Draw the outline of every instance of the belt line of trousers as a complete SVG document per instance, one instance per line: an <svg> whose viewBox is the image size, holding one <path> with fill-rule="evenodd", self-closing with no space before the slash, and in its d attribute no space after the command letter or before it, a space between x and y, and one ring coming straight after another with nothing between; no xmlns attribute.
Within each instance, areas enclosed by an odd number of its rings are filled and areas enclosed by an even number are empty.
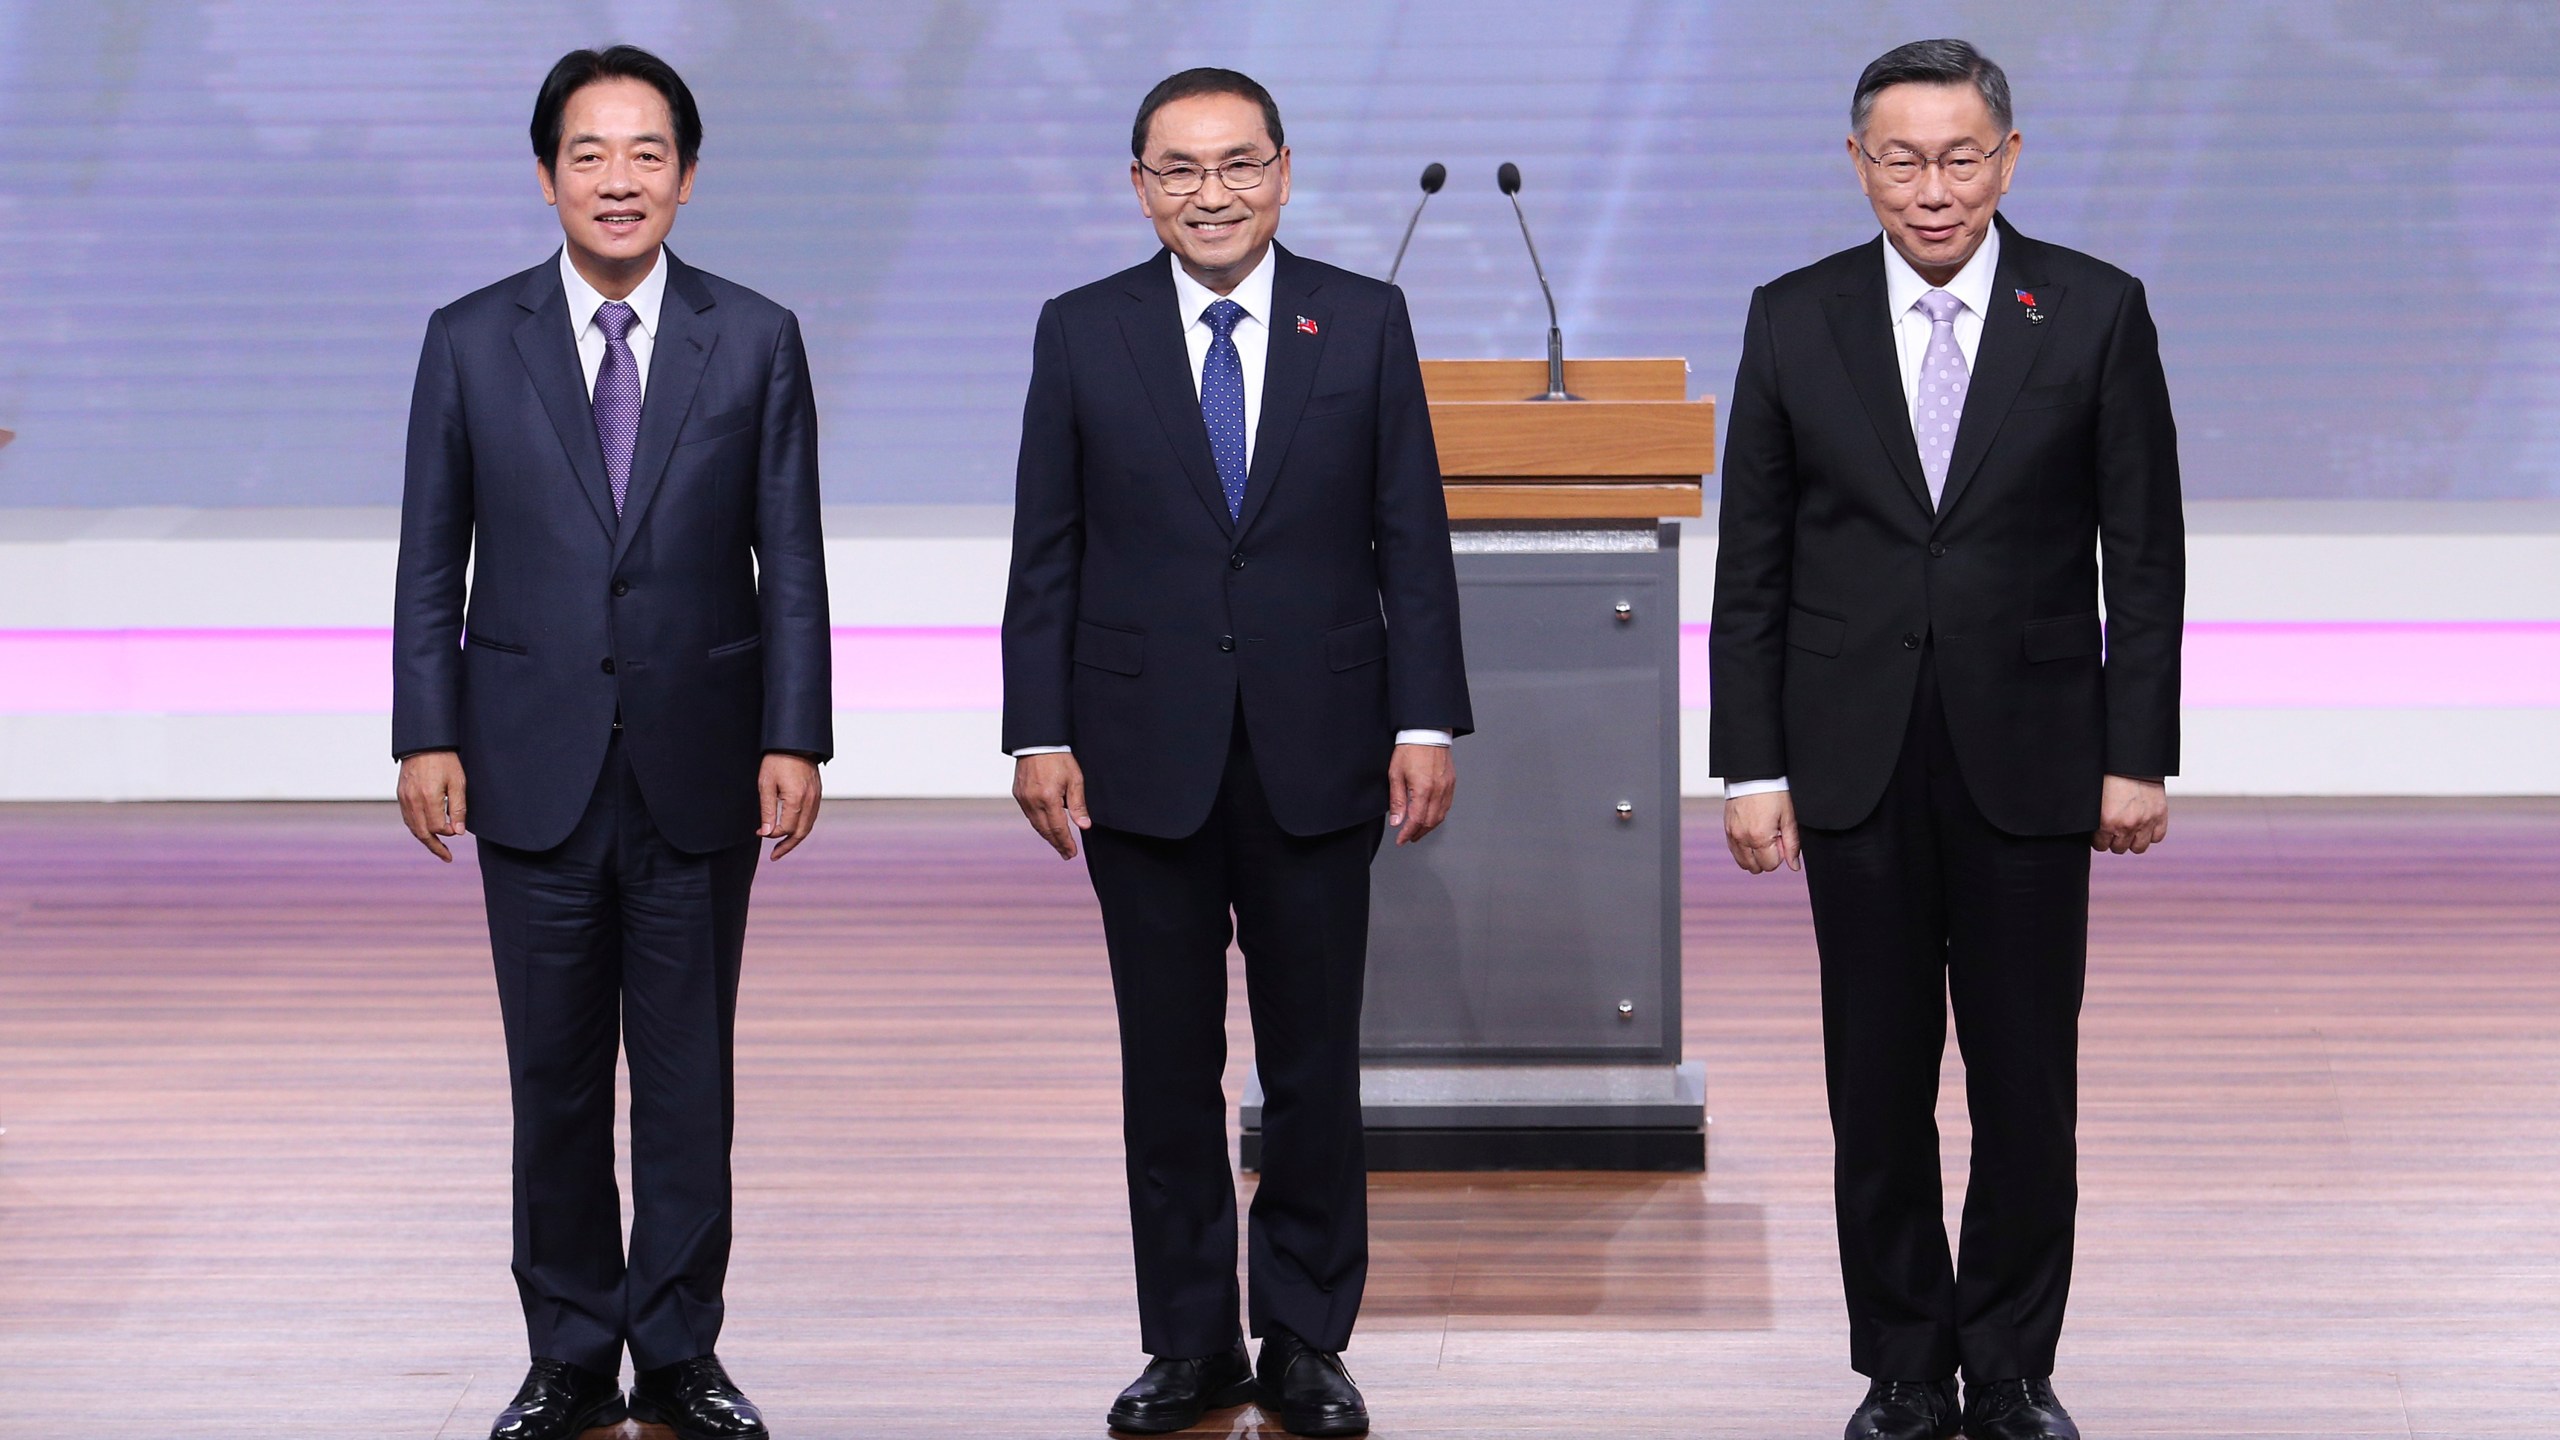
<svg viewBox="0 0 2560 1440"><path fill-rule="evenodd" d="M678 850L657 830L617 733L587 809L568 838L548 851L528 852L483 841L478 845L507 1050L513 1113L513 1267L533 1355L617 1375L626 1345L636 1368L649 1369L713 1352L724 1316L723 1287L731 1249L734 1023L749 894L759 850L755 839L701 855ZM613 1155L616 1051L628 1055L631 1099L633 1218L626 1255Z"/></svg>
<svg viewBox="0 0 2560 1440"><path fill-rule="evenodd" d="M1804 865L1820 957L1827 1090L1835 1142L1835 1202L1853 1368L1870 1377L1928 1381L1958 1372L1978 1381L2051 1374L2070 1286L2075 1232L2077 1024L2085 986L2090 859L2088 835L2018 836L1992 827L1969 796L1947 730L1934 646L1924 650L1911 718L1896 768L1875 811L1848 830L1803 830ZM1957 1251L1951 1259L1945 1232L1936 1103L1950 1008L1963 1061L1973 1146Z"/></svg>
<svg viewBox="0 0 2560 1440"><path fill-rule="evenodd" d="M1202 830L1174 840L1096 827L1085 834L1088 866L1104 922L1120 1030L1124 1138L1143 1349L1159 1357L1221 1354L1238 1339L1237 1216L1225 1094L1227 951L1231 937L1244 957L1257 1069L1265 1097L1261 1170L1247 1225L1249 1328L1257 1336L1282 1328L1322 1351L1346 1346L1365 1286L1368 1255L1359 1081L1359 1031L1369 914L1369 867L1383 836L1383 817L1324 835L1292 836L1275 821L1239 712L1219 795Z"/></svg>

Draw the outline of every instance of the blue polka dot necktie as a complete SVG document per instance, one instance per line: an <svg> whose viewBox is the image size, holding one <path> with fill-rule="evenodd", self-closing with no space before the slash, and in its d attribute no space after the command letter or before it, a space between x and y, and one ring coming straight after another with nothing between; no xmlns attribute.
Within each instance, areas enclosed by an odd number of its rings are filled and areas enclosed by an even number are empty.
<svg viewBox="0 0 2560 1440"><path fill-rule="evenodd" d="M1231 519L1240 519L1247 478L1244 381L1239 351L1233 340L1233 331L1248 313L1232 299L1219 299L1207 308L1203 316L1214 334L1205 358L1200 387L1201 403L1212 450Z"/></svg>
<svg viewBox="0 0 2560 1440"><path fill-rule="evenodd" d="M598 308L594 319L605 340L606 350L593 386L592 406L616 515L621 515L626 503L642 400L636 359L626 340L637 313L627 302L611 301Z"/></svg>

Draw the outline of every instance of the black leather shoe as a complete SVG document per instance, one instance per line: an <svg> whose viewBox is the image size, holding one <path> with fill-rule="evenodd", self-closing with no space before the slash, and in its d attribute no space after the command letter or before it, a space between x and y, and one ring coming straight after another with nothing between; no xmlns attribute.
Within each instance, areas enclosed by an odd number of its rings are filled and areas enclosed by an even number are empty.
<svg viewBox="0 0 2560 1440"><path fill-rule="evenodd" d="M1339 1436L1367 1434L1370 1424L1364 1400L1336 1352L1317 1351L1289 1331L1275 1329L1264 1340L1256 1367L1263 1408L1276 1409L1286 1431L1300 1436Z"/></svg>
<svg viewBox="0 0 2560 1440"><path fill-rule="evenodd" d="M535 1359L522 1386L491 1428L490 1440L570 1440L588 1428L619 1424L625 1417L624 1399L616 1377L601 1375L561 1360Z"/></svg>
<svg viewBox="0 0 2560 1440"><path fill-rule="evenodd" d="M2081 1440L2079 1429L2054 1393L2049 1377L2025 1377L1967 1384L1963 1432L1971 1440Z"/></svg>
<svg viewBox="0 0 2560 1440"><path fill-rule="evenodd" d="M630 1416L642 1422L666 1425L682 1440L763 1440L770 1435L756 1406L742 1394L714 1355L705 1355L636 1374L630 1401Z"/></svg>
<svg viewBox="0 0 2560 1440"><path fill-rule="evenodd" d="M1959 1433L1960 1413L1956 1381L1953 1377L1932 1381L1874 1380L1846 1427L1843 1440L1950 1440Z"/></svg>
<svg viewBox="0 0 2560 1440"><path fill-rule="evenodd" d="M1225 1354L1196 1358L1154 1358L1136 1379L1121 1392L1108 1412L1107 1423L1112 1429L1133 1434L1158 1434L1184 1430L1197 1423L1206 1411L1240 1405L1256 1396L1254 1376L1241 1339Z"/></svg>

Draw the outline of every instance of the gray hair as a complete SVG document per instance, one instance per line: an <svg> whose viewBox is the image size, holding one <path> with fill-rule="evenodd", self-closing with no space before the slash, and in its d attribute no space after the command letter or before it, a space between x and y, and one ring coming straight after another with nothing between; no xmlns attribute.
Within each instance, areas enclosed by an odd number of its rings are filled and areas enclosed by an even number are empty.
<svg viewBox="0 0 2560 1440"><path fill-rule="evenodd" d="M1850 115L1853 134L1863 134L1877 94L1899 84L1972 85L1985 103L1995 123L2004 134L2012 128L2013 116L2009 83L2001 66L1961 39L1936 39L1911 42L1894 48L1870 63L1862 72L1855 87Z"/></svg>

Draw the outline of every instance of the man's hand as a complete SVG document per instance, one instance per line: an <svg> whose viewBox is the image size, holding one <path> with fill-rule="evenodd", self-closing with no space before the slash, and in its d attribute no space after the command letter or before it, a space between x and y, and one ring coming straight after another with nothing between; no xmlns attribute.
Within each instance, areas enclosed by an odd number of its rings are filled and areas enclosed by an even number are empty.
<svg viewBox="0 0 2560 1440"><path fill-rule="evenodd" d="M1801 871L1801 845L1790 791L1776 790L1725 800L1724 823L1729 850L1739 867L1753 874L1770 873L1784 865Z"/></svg>
<svg viewBox="0 0 2560 1440"><path fill-rule="evenodd" d="M2118 854L2141 853L2164 840L2168 825L2165 786L2162 780L2109 775L2104 778L2100 827L2092 834L2092 849Z"/></svg>
<svg viewBox="0 0 2560 1440"><path fill-rule="evenodd" d="M1400 846L1418 841L1444 822L1454 798L1455 780L1452 747L1427 744L1401 744L1394 747L1388 773L1389 795L1388 825L1399 827L1396 842Z"/></svg>
<svg viewBox="0 0 2560 1440"><path fill-rule="evenodd" d="M466 830L465 776L457 751L435 750L411 754L401 761L397 792L402 817L409 831L438 859L450 864L453 856L442 837L461 836Z"/></svg>
<svg viewBox="0 0 2560 1440"><path fill-rule="evenodd" d="M1065 860L1072 860L1077 852L1076 832L1092 826L1086 811L1084 781L1079 763L1071 752L1057 752L1018 757L1012 795L1034 828Z"/></svg>
<svg viewBox="0 0 2560 1440"><path fill-rule="evenodd" d="M779 861L811 833L817 820L822 788L818 765L803 755L769 751L761 761L758 781L761 821L757 836L777 839L769 858Z"/></svg>

